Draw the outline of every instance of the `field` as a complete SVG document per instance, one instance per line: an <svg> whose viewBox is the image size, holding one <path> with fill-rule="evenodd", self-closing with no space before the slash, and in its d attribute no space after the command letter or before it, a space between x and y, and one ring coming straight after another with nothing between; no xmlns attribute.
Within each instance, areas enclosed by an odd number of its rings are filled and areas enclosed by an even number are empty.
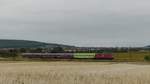
<svg viewBox="0 0 150 84"><path fill-rule="evenodd" d="M9 63L4 62L0 62L0 84L150 84L150 65L146 64L134 63L126 63L106 62L7 62Z"/></svg>
<svg viewBox="0 0 150 84"><path fill-rule="evenodd" d="M150 52L130 52L126 53L113 53L114 59L114 61L138 61L139 62L140 61L144 61L144 57L146 56L150 56Z"/></svg>

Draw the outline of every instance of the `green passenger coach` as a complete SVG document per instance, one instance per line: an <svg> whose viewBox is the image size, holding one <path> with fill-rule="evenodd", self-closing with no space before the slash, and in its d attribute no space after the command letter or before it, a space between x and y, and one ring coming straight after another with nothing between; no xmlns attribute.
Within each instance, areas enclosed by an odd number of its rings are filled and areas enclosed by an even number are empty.
<svg viewBox="0 0 150 84"><path fill-rule="evenodd" d="M74 58L79 59L94 59L96 54L94 53L74 53L73 57L74 55Z"/></svg>

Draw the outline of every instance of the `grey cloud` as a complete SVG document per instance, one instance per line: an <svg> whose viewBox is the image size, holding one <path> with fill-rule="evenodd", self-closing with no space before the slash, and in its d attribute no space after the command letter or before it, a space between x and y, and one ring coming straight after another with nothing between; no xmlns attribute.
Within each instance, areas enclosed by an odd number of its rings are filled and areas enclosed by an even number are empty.
<svg viewBox="0 0 150 84"><path fill-rule="evenodd" d="M150 1L146 0L12 0L0 0L0 38L12 39L25 39L41 41L56 43L61 43L74 45L81 46L127 46L131 45L136 46L142 46L150 44L149 38L150 32L149 26L150 28L150 11L149 13L150 5Z"/></svg>

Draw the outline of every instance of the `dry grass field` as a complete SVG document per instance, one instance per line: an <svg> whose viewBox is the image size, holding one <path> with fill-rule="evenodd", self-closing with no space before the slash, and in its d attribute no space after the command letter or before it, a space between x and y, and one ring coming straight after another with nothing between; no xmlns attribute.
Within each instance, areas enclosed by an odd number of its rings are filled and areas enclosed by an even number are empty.
<svg viewBox="0 0 150 84"><path fill-rule="evenodd" d="M140 64L123 63L99 62L11 62L8 63L4 62L0 62L0 84L150 84L150 65L146 64Z"/></svg>

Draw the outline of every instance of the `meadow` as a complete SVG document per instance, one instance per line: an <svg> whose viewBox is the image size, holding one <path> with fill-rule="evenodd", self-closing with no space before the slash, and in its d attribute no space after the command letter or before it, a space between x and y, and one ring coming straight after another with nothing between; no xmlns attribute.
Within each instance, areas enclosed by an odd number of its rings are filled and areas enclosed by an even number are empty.
<svg viewBox="0 0 150 84"><path fill-rule="evenodd" d="M137 63L109 62L0 62L0 84L150 84L150 65L148 64L142 63Z"/></svg>
<svg viewBox="0 0 150 84"><path fill-rule="evenodd" d="M125 53L121 52L123 53L113 53L114 61L126 61L124 62L131 61L139 61L137 62L141 61L145 61L144 57L146 56L150 56L150 52L123 52Z"/></svg>

